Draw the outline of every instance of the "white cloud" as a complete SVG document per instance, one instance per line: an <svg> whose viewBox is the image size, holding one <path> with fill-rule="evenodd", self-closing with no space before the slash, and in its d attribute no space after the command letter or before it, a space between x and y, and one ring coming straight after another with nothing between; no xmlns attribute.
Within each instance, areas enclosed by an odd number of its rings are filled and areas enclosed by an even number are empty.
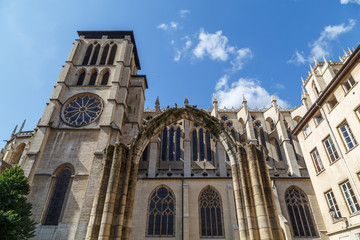
<svg viewBox="0 0 360 240"><path fill-rule="evenodd" d="M178 23L171 21L170 24L170 28L174 29L175 31L177 29L178 25Z"/></svg>
<svg viewBox="0 0 360 240"><path fill-rule="evenodd" d="M224 107L230 108L232 107L239 108L242 104L242 100L243 94L247 100L250 107L269 107L271 104L271 95L267 90L263 88L257 80L246 78L241 78L234 82L229 86L228 83L228 75L224 75L217 83L215 89L215 93L219 102L219 107L223 108ZM277 97L276 96L278 105L284 107L289 106L287 102Z"/></svg>
<svg viewBox="0 0 360 240"><path fill-rule="evenodd" d="M230 62L233 67L233 70L236 71L241 70L243 66L244 63L248 60L253 58L253 56L252 51L248 48L242 48L236 51L236 57Z"/></svg>
<svg viewBox="0 0 360 240"><path fill-rule="evenodd" d="M179 48L175 47L174 46L175 52L174 61L179 61L184 54L186 55L192 45L192 43L191 39L187 36L184 37L179 40L182 42L182 47ZM171 42L172 45L175 45L175 41L173 39Z"/></svg>
<svg viewBox="0 0 360 240"><path fill-rule="evenodd" d="M165 31L168 29L168 25L164 23L162 23L158 25L157 28L161 29Z"/></svg>
<svg viewBox="0 0 360 240"><path fill-rule="evenodd" d="M360 0L341 0L340 3L343 4L353 3L358 4L360 5Z"/></svg>
<svg viewBox="0 0 360 240"><path fill-rule="evenodd" d="M185 9L179 11L180 15L180 17L184 18L185 17L189 14L190 14L190 11Z"/></svg>
<svg viewBox="0 0 360 240"><path fill-rule="evenodd" d="M218 31L214 34L208 33L203 30L205 29L200 29L199 39L199 43L198 44L193 51L194 57L202 59L204 56L209 55L212 60L219 60L224 61L228 60L228 53L234 49L227 47L228 38L227 37L222 35L222 30Z"/></svg>
<svg viewBox="0 0 360 240"><path fill-rule="evenodd" d="M178 28L179 24L175 22L171 21L169 24L163 23L160 24L156 27L160 29L161 29L165 31L170 30L176 30Z"/></svg>
<svg viewBox="0 0 360 240"><path fill-rule="evenodd" d="M294 55L286 62L289 63L290 63L298 65L300 64L304 64L306 60L305 59L303 55L305 53L301 52L298 52L300 51L296 50Z"/></svg>
<svg viewBox="0 0 360 240"><path fill-rule="evenodd" d="M314 43L310 44L312 57L313 56L315 56L315 58L319 58L323 56L328 56L330 52L331 47L329 43L331 42L329 41L336 39L339 35L347 32L351 30L352 30L355 25L356 21L352 19L350 19L348 24L343 23L338 25L331 26L331 25L325 27L324 29L320 34L320 36Z"/></svg>

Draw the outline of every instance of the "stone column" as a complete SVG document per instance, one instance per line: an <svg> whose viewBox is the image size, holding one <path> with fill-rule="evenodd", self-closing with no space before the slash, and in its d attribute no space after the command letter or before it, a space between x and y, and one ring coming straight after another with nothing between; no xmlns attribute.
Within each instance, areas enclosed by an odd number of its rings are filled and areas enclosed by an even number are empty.
<svg viewBox="0 0 360 240"><path fill-rule="evenodd" d="M191 177L191 150L190 141L189 126L189 122L188 120L184 120L184 177Z"/></svg>
<svg viewBox="0 0 360 240"><path fill-rule="evenodd" d="M249 171L251 187L253 192L254 204L260 239L264 240L269 239L273 239L269 221L268 217L267 208L264 198L264 193L262 187L262 183L260 178L258 160L259 162L256 146L252 144L245 145L245 148L247 153L247 157L249 165Z"/></svg>
<svg viewBox="0 0 360 240"><path fill-rule="evenodd" d="M116 194L119 182L119 176L121 165L121 159L126 157L126 147L122 144L116 145L113 159L110 172L109 181L107 188L106 195L103 212L99 233L99 239L106 239L110 238L110 233L113 217L115 204Z"/></svg>
<svg viewBox="0 0 360 240"><path fill-rule="evenodd" d="M189 240L190 229L189 228L189 193L188 184L186 183L182 183L183 191L183 217L182 215L183 221L183 240Z"/></svg>
<svg viewBox="0 0 360 240"><path fill-rule="evenodd" d="M225 160L226 156L225 155L225 151L223 145L219 142L217 142L216 145L216 152L218 164L220 173L220 177L226 177L227 175L226 165Z"/></svg>
<svg viewBox="0 0 360 240"><path fill-rule="evenodd" d="M134 202L136 187L138 171L138 164L132 164L132 168L131 169L129 185L127 198L125 210L124 220L124 224L122 230L122 234L121 239L125 240L129 240L130 238L132 226L132 222L133 212ZM131 157L129 160L131 159L132 161Z"/></svg>
<svg viewBox="0 0 360 240"><path fill-rule="evenodd" d="M247 239L247 232L246 221L244 213L243 201L242 200L243 198L241 182L239 174L239 169L238 158L237 158L235 163L231 165L232 176L234 188L235 204L237 215L237 223L239 231L239 235L240 239Z"/></svg>
<svg viewBox="0 0 360 240"><path fill-rule="evenodd" d="M150 143L150 148L148 172L148 177L150 178L154 178L156 172L158 159L159 157L159 147L158 138L157 136L152 138Z"/></svg>

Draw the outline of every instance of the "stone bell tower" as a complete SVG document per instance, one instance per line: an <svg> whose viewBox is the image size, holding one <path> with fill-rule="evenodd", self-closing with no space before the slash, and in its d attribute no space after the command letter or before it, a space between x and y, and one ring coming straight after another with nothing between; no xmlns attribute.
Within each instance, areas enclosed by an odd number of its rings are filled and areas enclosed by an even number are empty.
<svg viewBox="0 0 360 240"><path fill-rule="evenodd" d="M147 87L146 75L137 75L140 65L134 36L132 31L78 31L79 37L74 43L65 64L62 69L44 113L30 141L26 156L21 165L29 179L32 190L29 199L33 206L33 216L39 224L37 231L37 239L81 239L85 238L87 227L94 209L95 200L101 193L97 191L107 173L106 164L104 160L104 150L107 145L119 142L128 142L139 130L142 119L145 98L143 93Z"/></svg>

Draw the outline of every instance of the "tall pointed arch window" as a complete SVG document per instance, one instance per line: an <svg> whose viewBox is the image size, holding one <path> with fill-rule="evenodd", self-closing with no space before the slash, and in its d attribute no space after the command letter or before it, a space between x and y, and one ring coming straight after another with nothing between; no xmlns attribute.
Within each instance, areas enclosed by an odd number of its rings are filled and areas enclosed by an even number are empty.
<svg viewBox="0 0 360 240"><path fill-rule="evenodd" d="M84 80L86 75L84 69L80 74L78 78L77 85L83 85Z"/></svg>
<svg viewBox="0 0 360 240"><path fill-rule="evenodd" d="M193 161L204 161L206 158L206 161L212 161L211 139L211 133L206 130L200 127L200 129L198 124L194 124L197 128L192 130L192 149Z"/></svg>
<svg viewBox="0 0 360 240"><path fill-rule="evenodd" d="M115 54L116 56L117 45L115 42L111 41L111 42L105 45L103 49L100 61L100 65L112 65L114 62ZM109 50L110 48L110 52L109 54Z"/></svg>
<svg viewBox="0 0 360 240"><path fill-rule="evenodd" d="M98 71L93 71L91 74L90 80L88 85L95 85L98 73L96 72Z"/></svg>
<svg viewBox="0 0 360 240"><path fill-rule="evenodd" d="M162 185L156 189L150 194L148 206L147 236L156 236L160 237L165 236L174 236L175 222L175 205L176 201L174 193L166 186Z"/></svg>
<svg viewBox="0 0 360 240"><path fill-rule="evenodd" d="M163 132L162 133L162 158L161 156L162 161L172 161L177 160L175 161L180 161L181 155L180 153L181 149L181 132L180 127L176 128L174 127L170 127L168 128L164 128Z"/></svg>
<svg viewBox="0 0 360 240"><path fill-rule="evenodd" d="M96 42L95 42L91 44L90 44L87 49L84 57L82 65L95 65L97 62L98 57L100 49L100 44Z"/></svg>
<svg viewBox="0 0 360 240"><path fill-rule="evenodd" d="M200 194L199 199L200 233L200 237L220 237L224 236L223 226L222 205L220 194L216 190L210 186L206 186Z"/></svg>
<svg viewBox="0 0 360 240"><path fill-rule="evenodd" d="M107 72L103 74L101 82L101 85L107 85L108 83L109 76L109 72L107 70Z"/></svg>
<svg viewBox="0 0 360 240"><path fill-rule="evenodd" d="M67 167L61 170L56 176L55 183L48 208L44 223L44 225L58 225L63 208L65 204L65 199L70 183L72 172L72 170L68 167Z"/></svg>
<svg viewBox="0 0 360 240"><path fill-rule="evenodd" d="M312 214L308 200L306 194L300 189L292 185L285 193L285 200L287 207L294 236L295 237L316 237L317 235L313 219L312 218Z"/></svg>

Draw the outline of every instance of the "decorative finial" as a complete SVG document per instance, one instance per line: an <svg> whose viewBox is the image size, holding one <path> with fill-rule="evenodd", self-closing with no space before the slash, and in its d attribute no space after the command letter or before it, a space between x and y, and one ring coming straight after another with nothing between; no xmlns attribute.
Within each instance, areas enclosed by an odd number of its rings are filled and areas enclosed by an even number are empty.
<svg viewBox="0 0 360 240"><path fill-rule="evenodd" d="M214 105L216 103L218 103L218 101L216 97L216 94L214 94L213 97L213 101Z"/></svg>
<svg viewBox="0 0 360 240"><path fill-rule="evenodd" d="M271 101L274 102L276 102L277 101L274 95L271 96Z"/></svg>
<svg viewBox="0 0 360 240"><path fill-rule="evenodd" d="M301 75L302 84L305 85L305 82L302 76Z"/></svg>
<svg viewBox="0 0 360 240"><path fill-rule="evenodd" d="M26 119L25 119L22 124L20 128L19 133L21 133L23 129L26 122Z"/></svg>
<svg viewBox="0 0 360 240"><path fill-rule="evenodd" d="M326 60L325 56L323 56L323 59L326 64L327 62L327 58Z"/></svg>
<svg viewBox="0 0 360 240"><path fill-rule="evenodd" d="M189 105L189 101L187 96L186 95L184 103L185 105Z"/></svg>
<svg viewBox="0 0 360 240"><path fill-rule="evenodd" d="M161 111L160 106L159 97L157 97L155 104L155 108L156 112L160 112Z"/></svg>
<svg viewBox="0 0 360 240"><path fill-rule="evenodd" d="M243 102L247 102L247 101L244 94L243 93L243 98L242 102L245 103Z"/></svg>
<svg viewBox="0 0 360 240"><path fill-rule="evenodd" d="M318 64L317 60L314 55L313 57L315 64Z"/></svg>
<svg viewBox="0 0 360 240"><path fill-rule="evenodd" d="M12 133L12 135L14 135L18 126L19 125L16 125Z"/></svg>

